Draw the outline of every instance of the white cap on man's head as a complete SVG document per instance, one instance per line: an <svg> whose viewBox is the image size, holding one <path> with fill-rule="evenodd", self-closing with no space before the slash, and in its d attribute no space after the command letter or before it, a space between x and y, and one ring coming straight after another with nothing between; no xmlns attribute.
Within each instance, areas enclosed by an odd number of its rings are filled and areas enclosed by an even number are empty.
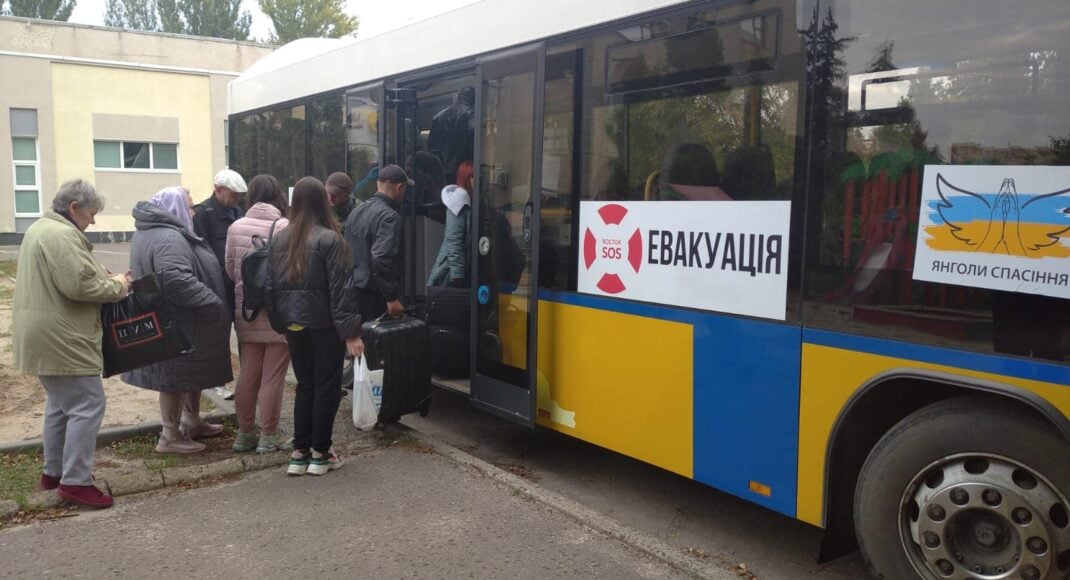
<svg viewBox="0 0 1070 580"><path fill-rule="evenodd" d="M247 186L245 181L241 175L235 171L228 169L220 170L215 176L214 181L214 186L219 187L223 187L237 193L243 193L247 192Z"/></svg>

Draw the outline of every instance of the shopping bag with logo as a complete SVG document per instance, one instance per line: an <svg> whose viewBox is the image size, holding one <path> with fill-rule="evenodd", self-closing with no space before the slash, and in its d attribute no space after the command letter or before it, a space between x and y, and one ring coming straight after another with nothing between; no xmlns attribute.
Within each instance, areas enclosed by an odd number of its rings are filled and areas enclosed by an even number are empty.
<svg viewBox="0 0 1070 580"><path fill-rule="evenodd" d="M366 357L362 357L353 362L353 403L352 410L354 426L361 430L371 430L377 422L378 414L381 403L382 381L382 370L372 371L368 369Z"/></svg>
<svg viewBox="0 0 1070 580"><path fill-rule="evenodd" d="M104 362L103 376L107 377L166 360L172 359L195 350L195 346L182 329L170 306L166 301L154 273L132 282L130 295L118 302L102 305L101 311L103 331L102 350Z"/></svg>

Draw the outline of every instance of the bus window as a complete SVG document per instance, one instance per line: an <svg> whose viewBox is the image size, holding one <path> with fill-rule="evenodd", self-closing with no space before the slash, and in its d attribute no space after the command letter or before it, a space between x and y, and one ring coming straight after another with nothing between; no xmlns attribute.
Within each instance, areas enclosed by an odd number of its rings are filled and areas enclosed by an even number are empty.
<svg viewBox="0 0 1070 580"><path fill-rule="evenodd" d="M331 173L346 170L345 125L345 98L340 94L332 94L313 99L308 102L309 168L309 174L324 181Z"/></svg>
<svg viewBox="0 0 1070 580"><path fill-rule="evenodd" d="M350 92L346 96L347 109L346 116L347 171L355 184L353 194L364 201L375 194L377 188L374 170L379 167L379 122L380 106L378 101L381 88L376 88Z"/></svg>
<svg viewBox="0 0 1070 580"><path fill-rule="evenodd" d="M1034 0L1015 3L909 0L896 3L838 2L818 16L822 25L809 33L816 113L812 124L815 162L809 191L804 324L817 327L979 351L1040 357L1065 363L1070 352L1070 300L1056 295L1060 271L1065 276L1070 248L1070 198L1056 195L1031 204L1032 199L1070 186L1054 166L1070 165L1070 116L1065 89L1070 83L1070 36L1066 32L1070 3ZM970 240L971 228L992 226L999 236ZM998 199L1002 211L1015 212L1015 220L995 216L990 206ZM1021 278L1009 289L998 266ZM1044 237L1041 245L1028 242L1035 233ZM933 281L933 269L941 270L942 281ZM1047 272L1042 280L1030 272Z"/></svg>
<svg viewBox="0 0 1070 580"><path fill-rule="evenodd" d="M306 161L306 106L301 105L254 113L235 118L231 124L230 167L249 178L258 174L268 174L276 177L284 191L293 186L296 181L307 174Z"/></svg>
<svg viewBox="0 0 1070 580"><path fill-rule="evenodd" d="M572 266L573 209L576 198L574 163L575 133L574 128L578 125L575 84L582 65L582 52L570 44L547 54L545 70L541 181L542 187L538 283L540 287L560 290L575 289L575 270Z"/></svg>
<svg viewBox="0 0 1070 580"><path fill-rule="evenodd" d="M779 52L798 53L799 47L779 38L781 11L764 11L761 1L741 7L728 7L641 25L592 39L585 50L583 119L590 129L584 133L582 198L598 200L763 200L790 199L793 190L801 78L780 78L773 67Z"/></svg>

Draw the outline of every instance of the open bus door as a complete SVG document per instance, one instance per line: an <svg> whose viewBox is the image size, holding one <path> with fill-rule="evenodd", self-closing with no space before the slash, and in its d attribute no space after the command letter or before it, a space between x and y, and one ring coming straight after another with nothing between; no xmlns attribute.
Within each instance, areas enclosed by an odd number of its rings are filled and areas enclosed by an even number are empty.
<svg viewBox="0 0 1070 580"><path fill-rule="evenodd" d="M528 426L534 426L536 398L536 364L538 228L540 180L538 160L541 156L542 127L536 116L541 112L541 93L539 89L544 57L543 47L537 44L478 62L476 154L478 160L473 243L475 282L473 313L472 376L469 396L474 405Z"/></svg>

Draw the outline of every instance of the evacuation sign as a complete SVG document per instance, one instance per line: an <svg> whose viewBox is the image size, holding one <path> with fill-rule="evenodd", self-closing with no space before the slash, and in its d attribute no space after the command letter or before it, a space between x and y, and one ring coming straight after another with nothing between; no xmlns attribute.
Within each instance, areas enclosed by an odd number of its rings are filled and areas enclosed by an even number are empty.
<svg viewBox="0 0 1070 580"><path fill-rule="evenodd" d="M582 202L580 210L581 257L578 286L580 292L690 308L782 320L786 318L786 300L790 206L788 201L660 201L656 202Z"/></svg>

